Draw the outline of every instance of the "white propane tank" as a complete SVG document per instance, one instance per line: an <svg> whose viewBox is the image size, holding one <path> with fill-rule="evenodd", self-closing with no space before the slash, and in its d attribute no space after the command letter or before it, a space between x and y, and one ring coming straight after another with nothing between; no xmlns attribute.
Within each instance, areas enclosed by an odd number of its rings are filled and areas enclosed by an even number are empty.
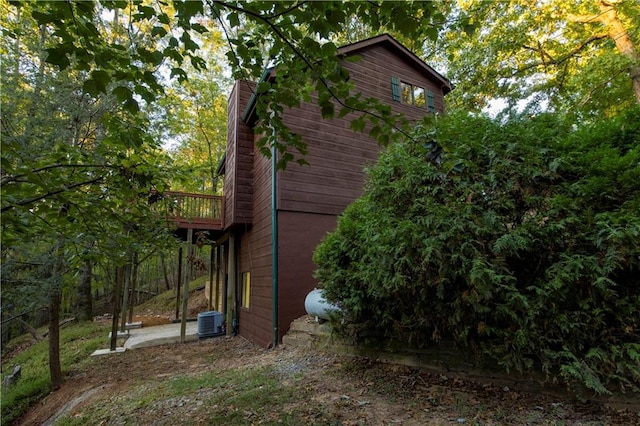
<svg viewBox="0 0 640 426"><path fill-rule="evenodd" d="M316 318L316 320L319 318L324 320L328 320L330 312L340 310L337 306L327 302L324 298L322 289L314 289L306 296L305 301L305 309L308 314Z"/></svg>

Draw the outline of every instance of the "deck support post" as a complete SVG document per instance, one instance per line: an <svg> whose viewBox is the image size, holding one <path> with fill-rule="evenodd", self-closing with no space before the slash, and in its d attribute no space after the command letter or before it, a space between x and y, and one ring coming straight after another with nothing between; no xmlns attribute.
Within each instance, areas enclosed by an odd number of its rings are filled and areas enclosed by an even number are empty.
<svg viewBox="0 0 640 426"><path fill-rule="evenodd" d="M178 255L178 271L177 275L176 298L176 307L175 318L176 322L179 318L180 300L180 292L182 280L182 268L183 248L179 246Z"/></svg>
<svg viewBox="0 0 640 426"><path fill-rule="evenodd" d="M211 245L210 250L210 254L209 277L209 283L207 299L208 299L208 311L215 310L214 305L213 294L214 278L215 274L214 269L215 267L217 271L216 258L216 252L217 248L215 245Z"/></svg>
<svg viewBox="0 0 640 426"><path fill-rule="evenodd" d="M221 273L220 269L222 265L222 246L216 246L216 260L215 258L216 265L215 288L215 310L222 309L220 305L220 277Z"/></svg>
<svg viewBox="0 0 640 426"><path fill-rule="evenodd" d="M180 342L185 344L186 338L186 328L188 309L189 286L190 278L191 278L190 273L191 269L186 263L183 268L184 274L183 294L182 307ZM187 232L187 264L191 258L193 260L193 229L189 228Z"/></svg>
<svg viewBox="0 0 640 426"><path fill-rule="evenodd" d="M228 269L227 292L226 327L227 335L229 336L233 335L235 326L235 312L237 308L235 303L236 297L236 283L237 279L236 264L235 235L231 232L229 237L228 258Z"/></svg>

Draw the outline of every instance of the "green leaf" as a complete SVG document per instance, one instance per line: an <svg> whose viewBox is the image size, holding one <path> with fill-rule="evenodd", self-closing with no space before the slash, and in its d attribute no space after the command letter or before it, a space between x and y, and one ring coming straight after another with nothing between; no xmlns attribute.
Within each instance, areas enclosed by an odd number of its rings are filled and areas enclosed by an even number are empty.
<svg viewBox="0 0 640 426"><path fill-rule="evenodd" d="M326 102L321 105L321 114L323 118L332 118L334 115L334 106L332 102Z"/></svg>
<svg viewBox="0 0 640 426"><path fill-rule="evenodd" d="M94 98L99 96L100 92L100 91L96 85L95 80L91 79L87 79L83 84L83 92L88 94Z"/></svg>
<svg viewBox="0 0 640 426"><path fill-rule="evenodd" d="M58 66L61 70L65 70L69 65L70 67L70 62L66 52L64 51L67 50L59 47L55 47L46 49L47 55L46 62Z"/></svg>
<svg viewBox="0 0 640 426"><path fill-rule="evenodd" d="M126 100L124 104L124 108L128 111L134 114L136 114L140 112L140 108L138 103L135 99L131 98L130 98Z"/></svg>
<svg viewBox="0 0 640 426"><path fill-rule="evenodd" d="M186 22L189 22L191 18L204 13L203 4L204 2L200 0L196 1L188 1L182 1L176 2L176 8L178 12L180 19Z"/></svg>
<svg viewBox="0 0 640 426"><path fill-rule="evenodd" d="M203 34L201 33L206 33L210 31L205 27L202 25L198 23L193 23L191 26L192 29L197 32Z"/></svg>
<svg viewBox="0 0 640 426"><path fill-rule="evenodd" d="M365 120L363 116L361 116L351 121L350 125L351 129L357 132L360 132L364 131L366 125Z"/></svg>
<svg viewBox="0 0 640 426"><path fill-rule="evenodd" d="M145 19L150 19L155 16L155 11L153 7L148 6L138 5L138 11L142 16Z"/></svg>
<svg viewBox="0 0 640 426"><path fill-rule="evenodd" d="M152 29L151 34L152 36L157 37L163 37L167 34L167 30L164 27L160 26L154 26Z"/></svg>
<svg viewBox="0 0 640 426"><path fill-rule="evenodd" d="M191 56L191 63L193 67L197 70L203 70L207 68L207 64L205 60L202 58L198 56Z"/></svg>
<svg viewBox="0 0 640 426"><path fill-rule="evenodd" d="M100 70L95 70L90 73L91 78L94 82L95 87L98 91L107 94L107 87L111 81L111 77L106 71Z"/></svg>
<svg viewBox="0 0 640 426"><path fill-rule="evenodd" d="M236 12L232 12L227 15L227 19L229 23L230 28L234 28L240 25L238 13Z"/></svg>
<svg viewBox="0 0 640 426"><path fill-rule="evenodd" d="M260 94L265 93L266 93L271 90L271 83L267 81L261 81L256 87L256 93Z"/></svg>
<svg viewBox="0 0 640 426"><path fill-rule="evenodd" d="M45 13L35 10L31 12L31 14L34 19L41 25L46 25L48 24L56 21L63 18L64 17L60 15L56 15L52 13Z"/></svg>
<svg viewBox="0 0 640 426"><path fill-rule="evenodd" d="M172 69L170 74L171 78L177 77L179 82L183 82L188 80L188 76L187 74L182 68L174 67Z"/></svg>
<svg viewBox="0 0 640 426"><path fill-rule="evenodd" d="M113 89L112 93L116 96L116 99L120 102L124 102L132 98L133 92L128 87L122 86L118 86Z"/></svg>
<svg viewBox="0 0 640 426"><path fill-rule="evenodd" d="M472 37L474 34L477 28L476 24L470 24L470 23L463 26L463 30L468 37Z"/></svg>

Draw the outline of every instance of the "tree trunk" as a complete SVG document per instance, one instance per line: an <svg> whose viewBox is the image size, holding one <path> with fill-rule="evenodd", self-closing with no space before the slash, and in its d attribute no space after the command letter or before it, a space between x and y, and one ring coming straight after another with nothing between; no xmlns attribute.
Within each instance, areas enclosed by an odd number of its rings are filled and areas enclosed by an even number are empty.
<svg viewBox="0 0 640 426"><path fill-rule="evenodd" d="M80 321L90 321L93 319L92 288L92 269L93 265L91 260L84 260L80 268L77 295L77 304L75 316Z"/></svg>
<svg viewBox="0 0 640 426"><path fill-rule="evenodd" d="M605 0L600 0L600 13L598 20L604 24L607 28L609 37L614 41L619 52L631 60L632 65L629 70L630 78L631 78L634 92L637 102L640 103L640 69L638 53L631 39L621 21L615 8Z"/></svg>
<svg viewBox="0 0 640 426"><path fill-rule="evenodd" d="M49 367L52 389L56 390L60 388L62 384L62 374L60 360L59 327L61 296L61 292L55 290L51 292L49 306L49 325L48 329L49 347Z"/></svg>
<svg viewBox="0 0 640 426"><path fill-rule="evenodd" d="M60 240L56 245L54 253L54 264L51 279L52 286L50 294L48 310L49 314L48 334L49 342L49 366L51 385L53 390L57 390L61 387L63 380L60 359L60 315L62 296L62 285L63 265L64 261L62 249L63 245Z"/></svg>
<svg viewBox="0 0 640 426"><path fill-rule="evenodd" d="M134 306L139 303L139 296L135 297L138 278L138 271L139 267L138 256L138 252L135 252L133 256L133 268L131 280L131 297L129 303L128 322L133 324L133 316Z"/></svg>
<svg viewBox="0 0 640 426"><path fill-rule="evenodd" d="M116 268L115 279L115 283L113 293L113 310L110 345L110 351L115 351L117 347L118 325L118 320L120 305L120 299L122 288L122 284L124 273L124 267L120 266Z"/></svg>
<svg viewBox="0 0 640 426"><path fill-rule="evenodd" d="M161 253L160 256L163 273L164 277L165 285L165 290L169 290L171 289L171 285L168 274L165 258L163 253Z"/></svg>
<svg viewBox="0 0 640 426"><path fill-rule="evenodd" d="M130 287L132 267L130 262L124 268L124 290L122 294L121 323L120 331L123 333L126 331L126 325L128 308Z"/></svg>

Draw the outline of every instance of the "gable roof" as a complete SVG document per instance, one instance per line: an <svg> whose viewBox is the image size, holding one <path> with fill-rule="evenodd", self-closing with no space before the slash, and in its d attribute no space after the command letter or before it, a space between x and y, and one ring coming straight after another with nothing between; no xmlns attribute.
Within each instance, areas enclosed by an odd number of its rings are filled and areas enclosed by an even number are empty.
<svg viewBox="0 0 640 426"><path fill-rule="evenodd" d="M426 74L431 76L436 81L440 84L444 96L452 90L452 86L449 80L436 71L416 55L400 43L390 35L386 33L349 44L338 48L338 56L347 56L375 45L385 45L401 57ZM257 120L255 110L258 94L254 92L241 116L243 121L251 125ZM265 69L258 83L274 78L276 70L272 67Z"/></svg>
<svg viewBox="0 0 640 426"><path fill-rule="evenodd" d="M400 56L407 60L420 70L432 76L436 81L440 83L444 96L452 90L452 86L449 80L436 71L430 66L390 35L386 33L346 45L338 48L338 55L348 55L357 53L359 51L378 44L387 46Z"/></svg>

